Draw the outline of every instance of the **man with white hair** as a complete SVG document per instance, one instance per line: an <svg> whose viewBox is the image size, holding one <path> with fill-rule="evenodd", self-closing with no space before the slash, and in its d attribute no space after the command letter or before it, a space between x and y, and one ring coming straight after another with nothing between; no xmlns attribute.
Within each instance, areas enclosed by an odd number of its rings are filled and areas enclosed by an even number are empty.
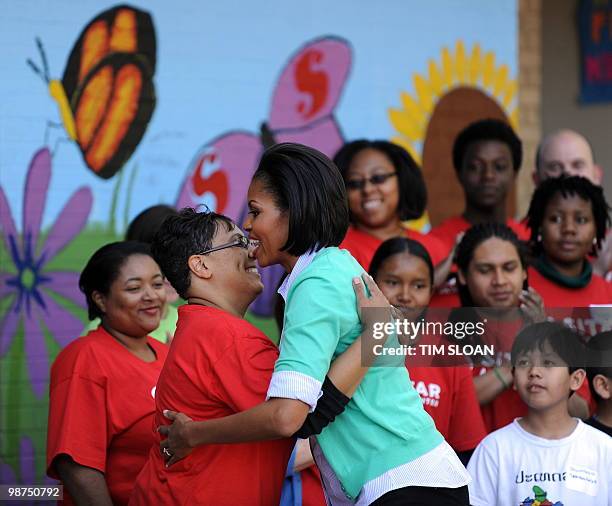
<svg viewBox="0 0 612 506"><path fill-rule="evenodd" d="M536 154L536 168L533 174L533 179L536 186L546 179L563 175L574 176L581 176L589 179L592 183L600 186L602 182L603 172L600 166L595 163L592 147L586 138L577 132L569 129L562 129L549 134L541 141ZM600 251L593 264L594 271L605 278L612 282L612 233L608 233Z"/></svg>

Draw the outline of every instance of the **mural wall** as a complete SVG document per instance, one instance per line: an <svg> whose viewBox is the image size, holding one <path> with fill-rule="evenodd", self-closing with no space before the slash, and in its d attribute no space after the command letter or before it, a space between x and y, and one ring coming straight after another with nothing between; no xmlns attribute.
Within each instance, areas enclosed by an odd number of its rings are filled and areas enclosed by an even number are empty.
<svg viewBox="0 0 612 506"><path fill-rule="evenodd" d="M103 1L2 2L2 66L0 122L0 221L3 239L0 245L0 483L42 483L45 479L45 439L49 367L60 349L80 334L85 324L84 300L77 287L78 274L92 252L102 244L122 237L130 220L146 207L160 203L178 206L205 204L238 220L243 217L246 188L263 149L274 142L293 141L309 144L332 156L345 139L364 137L391 139L405 146L422 164L432 194L428 215L412 225L420 229L454 211L448 207L448 187L435 182L454 180L450 157L451 137L468 122L483 115L506 118L516 126L516 4L514 0L453 2L442 0L424 3L392 1L374 10L369 2L314 0L310 2L149 2L125 6ZM269 288L251 309L251 317L275 338L269 301L280 272L271 270L263 274Z"/></svg>

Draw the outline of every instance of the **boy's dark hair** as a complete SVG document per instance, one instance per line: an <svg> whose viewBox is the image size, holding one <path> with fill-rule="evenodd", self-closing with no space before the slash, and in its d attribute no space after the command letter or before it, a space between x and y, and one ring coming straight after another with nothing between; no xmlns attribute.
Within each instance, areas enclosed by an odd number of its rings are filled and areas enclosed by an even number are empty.
<svg viewBox="0 0 612 506"><path fill-rule="evenodd" d="M295 143L280 143L265 150L252 180L261 181L266 191L271 194L277 207L282 211L288 213L288 238L281 250L296 256L328 246L338 246L343 240L349 225L347 196L343 180L337 168L327 156L313 148Z"/></svg>
<svg viewBox="0 0 612 506"><path fill-rule="evenodd" d="M176 214L167 217L156 234L151 249L154 258L160 266L164 274L176 291L183 299L187 299L187 292L190 286L191 275L188 263L189 257L210 248L220 226L224 225L229 233L235 225L229 217L208 211L199 212L191 208L183 208Z"/></svg>
<svg viewBox="0 0 612 506"><path fill-rule="evenodd" d="M602 375L612 380L612 331L607 331L598 333L589 340L587 345L588 361L586 371L590 389L593 396L597 403L604 401L596 392L593 386L593 381L596 375Z"/></svg>
<svg viewBox="0 0 612 506"><path fill-rule="evenodd" d="M122 267L131 255L137 255L152 256L149 245L141 242L131 241L121 241L104 245L93 254L82 271L79 280L79 288L86 298L89 320L102 317L103 313L93 299L92 294L96 291L104 295L109 294L111 284L117 279Z"/></svg>
<svg viewBox="0 0 612 506"><path fill-rule="evenodd" d="M542 245L538 239L548 203L559 193L565 198L577 195L582 199L591 203L596 230L597 248L594 248L593 254L595 254L605 237L607 228L610 227L610 208L605 198L602 188L594 184L587 179L579 176L559 176L561 177L545 179L536 189L532 197L527 215L527 224L531 231L530 239L536 255L542 252Z"/></svg>
<svg viewBox="0 0 612 506"><path fill-rule="evenodd" d="M526 270L528 265L527 256L527 252L525 246L519 239L513 230L504 224L490 222L475 225L468 229L457 247L455 255L455 262L459 270L465 275L467 275L469 265L473 258L475 250L480 244L489 239L494 237L511 243L516 249L523 269ZM458 291L462 307L469 307L474 305L473 300L466 285L458 284Z"/></svg>
<svg viewBox="0 0 612 506"><path fill-rule="evenodd" d="M579 369L584 369L585 361L585 350L578 334L574 331L560 323L546 321L529 325L522 329L516 337L511 350L511 363L514 368L518 358L525 353L538 349L543 352L545 344L548 343L552 349L567 365L570 374Z"/></svg>
<svg viewBox="0 0 612 506"><path fill-rule="evenodd" d="M484 119L472 123L460 132L456 138L453 147L452 154L455 170L459 173L462 168L465 156L469 148L473 143L485 141L498 141L507 145L510 150L512 157L514 171L518 172L522 162L522 142L511 127L503 121L495 119Z"/></svg>
<svg viewBox="0 0 612 506"><path fill-rule="evenodd" d="M339 169L345 182L353 159L357 154L366 149L372 149L380 152L388 157L396 170L399 192L398 214L401 221L419 218L423 213L427 205L427 188L420 167L408 152L402 147L390 142L382 140L371 140L362 139L347 143L334 155L334 162Z"/></svg>
<svg viewBox="0 0 612 506"><path fill-rule="evenodd" d="M139 213L131 222L128 227L126 233L126 240L138 241L150 244L152 243L156 233L167 216L175 216L178 212L173 208L167 205L157 205L148 208Z"/></svg>
<svg viewBox="0 0 612 506"><path fill-rule="evenodd" d="M403 237L396 237L384 241L377 249L370 263L369 272L372 278L376 278L378 272L383 263L389 258L397 254L408 253L423 260L426 264L428 268L430 283L433 290L434 276L434 267L430 255L422 244L417 241Z"/></svg>

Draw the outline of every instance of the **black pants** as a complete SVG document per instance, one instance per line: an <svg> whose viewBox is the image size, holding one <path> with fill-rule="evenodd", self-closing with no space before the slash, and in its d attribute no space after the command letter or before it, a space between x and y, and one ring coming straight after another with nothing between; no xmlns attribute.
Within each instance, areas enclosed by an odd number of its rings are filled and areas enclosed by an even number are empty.
<svg viewBox="0 0 612 506"><path fill-rule="evenodd" d="M459 488L445 488L423 487L411 486L392 491L385 494L372 503L371 506L469 506L469 500L468 487L464 486Z"/></svg>

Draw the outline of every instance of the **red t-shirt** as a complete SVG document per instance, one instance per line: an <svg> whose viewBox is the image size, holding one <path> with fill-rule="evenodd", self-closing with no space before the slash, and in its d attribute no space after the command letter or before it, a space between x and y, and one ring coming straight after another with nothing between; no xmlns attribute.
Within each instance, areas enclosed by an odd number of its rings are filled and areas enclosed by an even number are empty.
<svg viewBox="0 0 612 506"><path fill-rule="evenodd" d="M455 244L456 238L458 234L471 228L472 224L461 216L456 216L447 219L431 230L430 234L440 239L446 245L446 251L445 258L449 254ZM505 224L516 233L519 239L524 241L528 240L530 236L530 232L524 223L508 218Z"/></svg>
<svg viewBox="0 0 612 506"><path fill-rule="evenodd" d="M473 376L477 377L493 370L495 366L510 364L512 347L516 337L523 325L523 320L505 321L497 321L489 319L486 324L486 331L482 338L483 344L495 346L496 364L480 364L475 366L472 371ZM524 416L527 412L527 406L521 399L517 391L510 387L502 392L490 402L481 406L481 413L488 433L498 429L512 422L515 418Z"/></svg>
<svg viewBox="0 0 612 506"><path fill-rule="evenodd" d="M376 251L383 241L373 236L362 231L358 230L351 226L339 247L343 249L347 249L366 271L368 271L372 259ZM431 258L433 265L435 266L446 258L445 252L446 248L442 242L429 234L425 234L406 228L405 231L405 237L420 242L428 252Z"/></svg>
<svg viewBox="0 0 612 506"><path fill-rule="evenodd" d="M447 219L437 226L432 229L429 235L434 236L440 240L444 245L443 256L445 258L449 255L455 245L456 238L458 234L467 230L473 225L461 216L456 216ZM430 306L435 307L458 307L461 305L455 280L453 278L452 282L447 282L437 289L430 302ZM529 230L524 223L516 221L512 219L508 219L506 223L517 235L520 240L528 240L530 236ZM453 265L452 272L456 272L456 266Z"/></svg>
<svg viewBox="0 0 612 506"><path fill-rule="evenodd" d="M302 483L302 506L326 506L326 502L320 475L319 471L316 465L312 465L300 472L300 476Z"/></svg>
<svg viewBox="0 0 612 506"><path fill-rule="evenodd" d="M424 408L434 420L436 427L442 434L447 442L458 452L474 449L487 434L484 425L473 383L471 368L466 366L454 367L432 367L408 366L410 378L415 389L423 401Z"/></svg>
<svg viewBox="0 0 612 506"><path fill-rule="evenodd" d="M49 414L47 444L47 473L54 478L59 478L51 464L54 458L60 454L66 454L79 464L99 470L104 474L114 505L126 505L136 477L146 461L151 447L156 441L152 429L155 406L155 386L168 352L168 347L152 338L146 339L158 358L153 362L147 363L135 356L101 327L74 341L61 351L51 369ZM63 504L74 504L65 488Z"/></svg>
<svg viewBox="0 0 612 506"><path fill-rule="evenodd" d="M197 421L224 417L246 410L264 402L278 352L276 348L264 334L246 321L219 309L196 305L179 306L179 319L170 351L157 385L155 424L160 425L170 423L161 412L166 409L182 412ZM167 469L157 446L151 448L148 460L138 478L130 501L131 505L146 505L159 504L231 506L241 504L266 506L279 503L285 470L295 441L288 439L237 444L215 444L196 447L189 456Z"/></svg>
<svg viewBox="0 0 612 506"><path fill-rule="evenodd" d="M578 331L588 337L605 330L609 330L602 320L603 314L598 312L596 308L590 308L591 305L612 305L612 285L596 274L593 274L590 282L587 286L580 288L570 288L562 286L546 278L531 266L528 271L529 284L541 295L548 314L556 320L562 320L573 327Z"/></svg>

